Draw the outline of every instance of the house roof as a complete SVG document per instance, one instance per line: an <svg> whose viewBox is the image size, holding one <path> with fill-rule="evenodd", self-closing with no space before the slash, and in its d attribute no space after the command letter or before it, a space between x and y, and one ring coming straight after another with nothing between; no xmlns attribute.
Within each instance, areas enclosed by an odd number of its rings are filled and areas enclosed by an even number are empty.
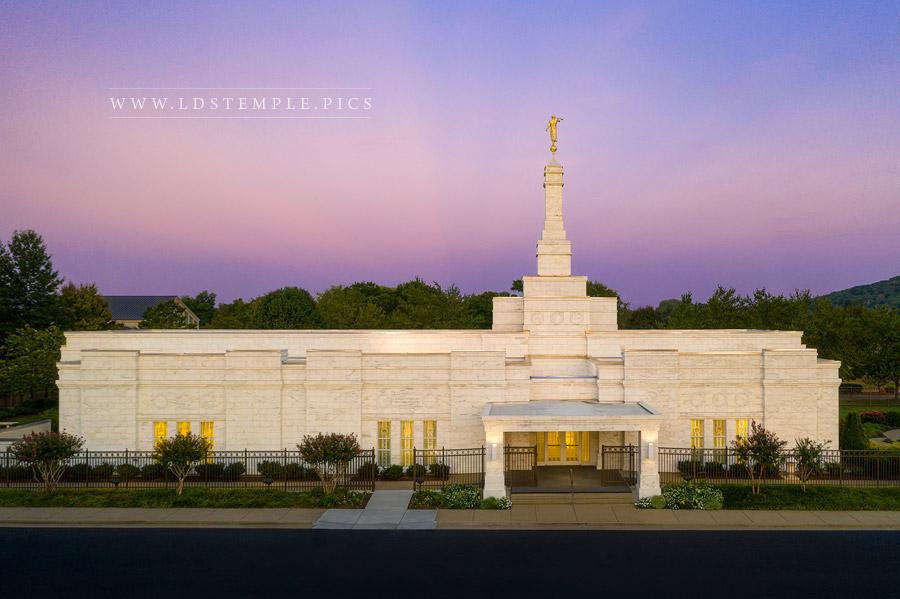
<svg viewBox="0 0 900 599"><path fill-rule="evenodd" d="M174 300L179 297L174 295L144 296L118 295L102 295L109 307L113 320L141 320L147 309L154 307L162 303Z"/></svg>
<svg viewBox="0 0 900 599"><path fill-rule="evenodd" d="M575 418L639 418L654 417L658 414L650 408L641 403L603 403L592 401L540 400L536 401L500 403L487 403L483 413L483 417L514 417L518 418L539 417Z"/></svg>

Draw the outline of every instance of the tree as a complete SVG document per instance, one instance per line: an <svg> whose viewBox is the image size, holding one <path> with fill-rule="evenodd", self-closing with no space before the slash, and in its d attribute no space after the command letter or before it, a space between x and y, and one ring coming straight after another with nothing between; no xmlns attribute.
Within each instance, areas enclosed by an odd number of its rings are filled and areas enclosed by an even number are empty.
<svg viewBox="0 0 900 599"><path fill-rule="evenodd" d="M777 435L752 420L750 434L746 437L739 437L732 442L736 457L740 462L746 465L750 476L753 494L760 494L761 480L765 478L767 472L778 473L781 457L781 453L787 442L778 439Z"/></svg>
<svg viewBox="0 0 900 599"><path fill-rule="evenodd" d="M116 328L116 324L113 320L108 304L99 294L95 285L76 285L68 282L60 291L60 313L59 324L64 330L79 331L104 330Z"/></svg>
<svg viewBox="0 0 900 599"><path fill-rule="evenodd" d="M51 432L33 433L12 444L10 448L13 455L18 461L30 464L44 485L44 491L51 492L55 487L67 466L69 460L79 452L84 444L83 438L64 432Z"/></svg>
<svg viewBox="0 0 900 599"><path fill-rule="evenodd" d="M865 335L861 350L859 369L863 377L881 387L889 383L893 384L894 390L894 400L900 399L900 311L891 306L881 306L876 309L867 310L866 318Z"/></svg>
<svg viewBox="0 0 900 599"><path fill-rule="evenodd" d="M826 447L831 441L816 441L809 438L803 438L795 440L795 454L798 473L801 483L802 492L806 492L806 483L811 477L819 474L823 471L822 454Z"/></svg>
<svg viewBox="0 0 900 599"><path fill-rule="evenodd" d="M313 297L306 290L296 287L285 287L266 294L254 300L256 307L254 315L254 327L262 329L310 329L319 328L320 320Z"/></svg>
<svg viewBox="0 0 900 599"><path fill-rule="evenodd" d="M463 298L463 311L465 328L489 329L492 327L493 315L493 298L498 297L507 297L511 295L506 292L493 292L490 291L477 294L468 295Z"/></svg>
<svg viewBox="0 0 900 599"><path fill-rule="evenodd" d="M216 294L205 290L193 297L187 296L180 297L182 301L199 319L200 327L205 328L211 323L216 310Z"/></svg>
<svg viewBox="0 0 900 599"><path fill-rule="evenodd" d="M154 450L154 460L173 473L177 480L176 495L180 496L183 492L185 479L196 465L206 458L211 446L208 440L200 436L189 433L185 435L178 434L174 437L160 440Z"/></svg>
<svg viewBox="0 0 900 599"><path fill-rule="evenodd" d="M17 231L13 235L7 247L0 251L0 340L15 329L25 325L40 328L47 326L56 320L58 315L58 303L57 292L62 281L54 268L42 237L32 230Z"/></svg>
<svg viewBox="0 0 900 599"><path fill-rule="evenodd" d="M839 436L839 446L841 450L865 450L869 448L869 442L866 436L858 412L849 412L845 418Z"/></svg>
<svg viewBox="0 0 900 599"><path fill-rule="evenodd" d="M145 329L181 329L194 328L195 325L189 321L185 314L184 308L172 299L171 301L163 302L146 310L140 323L138 328Z"/></svg>
<svg viewBox="0 0 900 599"><path fill-rule="evenodd" d="M230 303L220 305L213 314L209 327L215 329L248 329L254 327L256 305L255 301L246 302L239 298Z"/></svg>
<svg viewBox="0 0 900 599"><path fill-rule="evenodd" d="M317 297L317 308L325 328L342 329L377 329L384 328L386 318L384 310L375 301L354 285L349 287L341 286L334 286L323 292Z"/></svg>
<svg viewBox="0 0 900 599"><path fill-rule="evenodd" d="M39 331L26 325L8 336L2 348L3 359L0 363L0 392L10 395L18 396L27 401L43 401L55 396L56 389L57 369L56 365L60 358L60 349L64 341L64 335L56 325Z"/></svg>
<svg viewBox="0 0 900 599"><path fill-rule="evenodd" d="M301 443L297 445L303 459L308 463L314 465L322 483L324 492L329 495L333 493L339 480L346 474L349 463L361 451L355 435L334 433L326 434L320 433L314 436L305 435Z"/></svg>

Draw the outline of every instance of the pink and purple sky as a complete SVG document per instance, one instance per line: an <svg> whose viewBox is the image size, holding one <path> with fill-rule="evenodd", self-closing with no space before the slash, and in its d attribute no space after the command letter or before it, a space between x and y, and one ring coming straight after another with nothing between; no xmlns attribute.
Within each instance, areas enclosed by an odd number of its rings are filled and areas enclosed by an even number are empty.
<svg viewBox="0 0 900 599"><path fill-rule="evenodd" d="M573 271L610 284L631 304L654 303L690 290L704 299L717 284L778 292L808 287L815 294L900 275L900 2L431 3L22 3L0 2L0 239L7 240L14 229L34 228L43 235L63 276L78 283L95 282L105 294L192 294L207 288L226 300L251 297L288 284L315 290L364 279L390 285L417 276L470 291L507 289L512 279L535 272L534 248L543 217L542 167L549 157L545 123L551 112L563 117L557 159L566 166L565 219L574 248ZM110 96L305 94L300 91L110 90L122 88L365 88L373 103L365 119L113 119Z"/></svg>

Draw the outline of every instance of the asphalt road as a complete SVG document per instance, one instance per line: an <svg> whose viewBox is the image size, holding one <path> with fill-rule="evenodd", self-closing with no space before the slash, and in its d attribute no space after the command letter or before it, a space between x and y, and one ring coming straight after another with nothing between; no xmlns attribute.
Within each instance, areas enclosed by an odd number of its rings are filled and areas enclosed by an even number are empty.
<svg viewBox="0 0 900 599"><path fill-rule="evenodd" d="M897 565L900 552L900 532L784 532L470 531L332 531L237 529L172 529L0 528L0 597L217 597L298 596L439 597L594 597L613 598L633 596L686 597L815 597L898 596Z"/></svg>

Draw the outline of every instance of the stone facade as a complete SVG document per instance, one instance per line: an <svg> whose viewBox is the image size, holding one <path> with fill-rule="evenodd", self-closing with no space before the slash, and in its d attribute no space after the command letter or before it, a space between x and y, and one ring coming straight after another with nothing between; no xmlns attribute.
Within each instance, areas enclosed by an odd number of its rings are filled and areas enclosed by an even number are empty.
<svg viewBox="0 0 900 599"><path fill-rule="evenodd" d="M151 449L156 424L164 421L170 435L182 421L199 433L202 423L212 423L215 449L224 450L290 448L309 432L355 432L365 448L379 446L379 421L390 422L390 462L401 463L402 421L413 421L413 446L424 447L426 422L435 424L436 447L459 448L534 443L539 430L578 430L590 433L592 453L583 463L596 464L599 446L639 442L642 448L640 494L657 492L655 447L690 447L693 420L703 420L705 446L713 446L714 420L725 421L727 442L734 438L739 420L756 420L789 441L802 435L835 443L838 437L838 362L818 359L815 350L803 346L800 332L733 330L617 330L616 299L587 297L586 278L570 275L571 248L562 221L562 166L553 162L545 167L545 225L537 247L538 275L523 277L524 296L495 298L493 330L403 331L252 331L236 330L114 331L67 333L59 368L61 428L85 436L89 449ZM625 422L541 423L547 429L485 417L486 406L509 402L564 402L641 403L654 412L654 417ZM503 494L502 463L495 450L487 465L486 495Z"/></svg>

